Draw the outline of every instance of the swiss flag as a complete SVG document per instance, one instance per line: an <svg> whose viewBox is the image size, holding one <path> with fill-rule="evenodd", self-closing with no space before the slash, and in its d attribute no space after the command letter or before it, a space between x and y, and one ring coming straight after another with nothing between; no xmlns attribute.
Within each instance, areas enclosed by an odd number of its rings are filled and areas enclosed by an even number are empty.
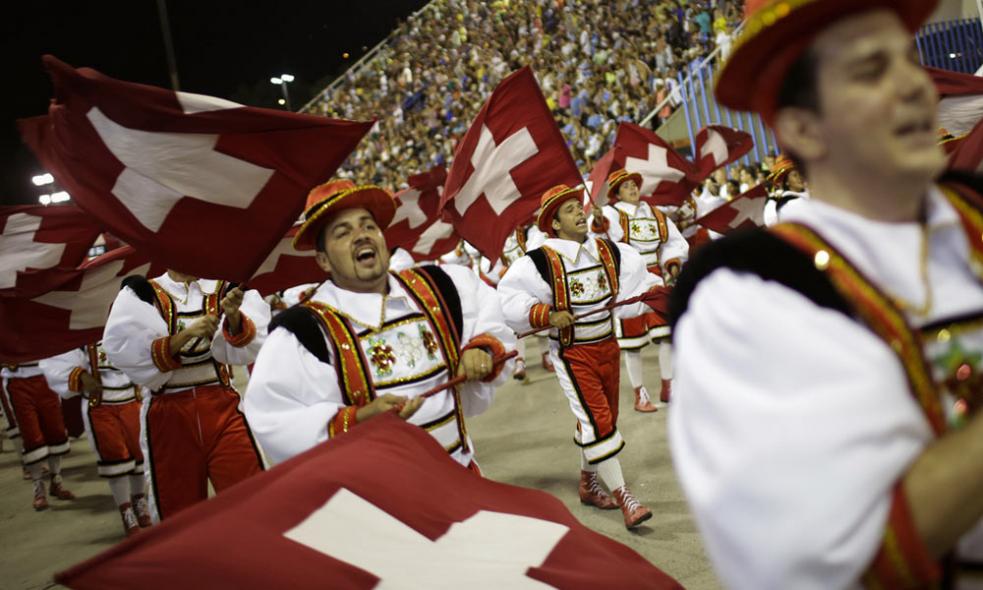
<svg viewBox="0 0 983 590"><path fill-rule="evenodd" d="M647 201L652 202L649 197L657 197L660 204L681 203L688 197L694 183L698 183L696 171L692 163L678 153L664 140L652 131L638 125L622 122L618 128L614 144L625 157L615 160L616 167L641 174L643 182L639 192Z"/></svg>
<svg viewBox="0 0 983 590"><path fill-rule="evenodd" d="M74 201L120 238L170 268L198 276L242 282L249 278L296 220L313 185L328 180L372 125L255 108L208 96L178 92L113 79L87 68L75 69L49 55L42 59L52 78L56 94L47 116L19 121L22 136L48 170L71 193Z"/></svg>
<svg viewBox="0 0 983 590"><path fill-rule="evenodd" d="M78 590L137 587L147 590L171 590L185 587L246 590L276 588L297 590L394 588L623 589L683 588L631 549L581 525L559 500L545 492L492 482L456 464L429 434L388 413L357 426L353 431L263 473L254 476L206 502L202 502L55 577L57 582Z"/></svg>
<svg viewBox="0 0 983 590"><path fill-rule="evenodd" d="M440 199L444 184L447 178L447 171L442 165L424 173L412 176L408 180L408 188L395 194L397 210L392 222L385 232L386 244L392 249L401 248L409 252L416 261L435 260L454 249L460 240L452 225L443 220L440 208Z"/></svg>
<svg viewBox="0 0 983 590"><path fill-rule="evenodd" d="M949 133L958 138L970 132L983 118L983 77L962 73L938 69L930 67L926 69L932 78L940 97L938 109L939 125ZM947 143L948 148L954 147Z"/></svg>
<svg viewBox="0 0 983 590"><path fill-rule="evenodd" d="M102 230L94 220L73 205L49 206L20 206L0 208L0 297L24 297L45 292L60 283L65 277L56 270L73 270L86 259L86 255Z"/></svg>
<svg viewBox="0 0 983 590"><path fill-rule="evenodd" d="M106 317L125 277L135 274L146 274L151 266L147 257L127 245L88 261L78 268L56 271L61 281L47 292L27 298L0 298L0 357L9 362L26 362L63 353L73 348L101 340Z"/></svg>
<svg viewBox="0 0 983 590"><path fill-rule="evenodd" d="M753 138L747 133L721 126L709 126L701 130L696 137L696 152L699 157L695 163L679 154L664 140L652 131L632 123L620 123L615 140L615 147L621 150L625 157L615 156L613 169L622 168L642 175L643 184L639 191L645 200L654 206L677 206L683 203L696 188L717 169L737 160L753 148Z"/></svg>
<svg viewBox="0 0 983 590"><path fill-rule="evenodd" d="M460 236L471 244L493 263L497 260L508 235L521 223L530 218L538 208L542 194L555 185L579 186L582 182L581 175L551 114L531 69L524 67L503 80L485 103L456 149L441 201L441 208L451 220Z"/></svg>
<svg viewBox="0 0 983 590"><path fill-rule="evenodd" d="M696 151L698 158L695 165L699 184L711 175L714 171L735 161L746 154L753 148L754 142L752 136L745 132L717 125L712 125L701 130L696 137Z"/></svg>
<svg viewBox="0 0 983 590"><path fill-rule="evenodd" d="M263 296L303 284L321 282L326 278L327 274L315 261L316 251L298 251L293 246L293 239L299 228L299 224L291 228L268 255L254 275L244 287L257 290Z"/></svg>
<svg viewBox="0 0 983 590"><path fill-rule="evenodd" d="M764 226L764 211L768 195L764 185L757 185L728 202L698 218L695 222L703 227L721 234L725 234L733 230L760 227Z"/></svg>

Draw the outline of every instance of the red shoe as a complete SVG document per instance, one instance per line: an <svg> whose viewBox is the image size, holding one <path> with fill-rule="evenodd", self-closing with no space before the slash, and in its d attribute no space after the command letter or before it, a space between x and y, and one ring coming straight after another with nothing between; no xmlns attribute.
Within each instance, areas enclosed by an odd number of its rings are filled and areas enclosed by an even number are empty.
<svg viewBox="0 0 983 590"><path fill-rule="evenodd" d="M582 504L596 507L603 510L615 509L618 508L617 502L601 488L596 472L582 471L578 489L580 500Z"/></svg>
<svg viewBox="0 0 983 590"><path fill-rule="evenodd" d="M634 393L635 395L634 410L643 413L650 413L657 412L658 408L652 402L644 386L635 388Z"/></svg>
<svg viewBox="0 0 983 590"><path fill-rule="evenodd" d="M651 511L647 508L640 504L625 485L613 491L613 495L623 513L625 525L627 529L631 529L639 525L652 517Z"/></svg>
<svg viewBox="0 0 983 590"><path fill-rule="evenodd" d="M46 510L49 506L46 497L46 493L43 481L39 480L34 482L34 493L33 506L34 510L39 511Z"/></svg>
<svg viewBox="0 0 983 590"><path fill-rule="evenodd" d="M125 533L127 537L133 536L135 534L139 533L140 527L138 520L131 503L123 503L119 508Z"/></svg>
<svg viewBox="0 0 983 590"><path fill-rule="evenodd" d="M22 479L26 481L30 481L32 479L30 473L26 467L22 467Z"/></svg>
<svg viewBox="0 0 983 590"><path fill-rule="evenodd" d="M662 388L660 394L660 401L667 404L670 403L671 395L671 387L672 383L671 379L662 379Z"/></svg>
<svg viewBox="0 0 983 590"><path fill-rule="evenodd" d="M149 510L148 503L144 494L133 495L131 499L138 523L141 528L147 528L152 526L152 519Z"/></svg>
<svg viewBox="0 0 983 590"><path fill-rule="evenodd" d="M549 357L549 352L543 352L542 357L542 365L545 370L551 373L555 372L555 368Z"/></svg>
<svg viewBox="0 0 983 590"><path fill-rule="evenodd" d="M515 369L513 373L513 379L522 382L527 381L526 366L523 358L517 358L515 365Z"/></svg>
<svg viewBox="0 0 983 590"><path fill-rule="evenodd" d="M63 487L63 483L59 481L55 481L53 477L51 483L49 492L51 496L61 500L73 500L77 497L73 493Z"/></svg>

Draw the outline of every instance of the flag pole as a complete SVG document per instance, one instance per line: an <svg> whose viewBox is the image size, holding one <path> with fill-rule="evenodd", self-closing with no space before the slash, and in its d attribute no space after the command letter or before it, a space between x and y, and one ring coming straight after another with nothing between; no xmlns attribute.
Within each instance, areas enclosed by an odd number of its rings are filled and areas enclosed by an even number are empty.
<svg viewBox="0 0 983 590"><path fill-rule="evenodd" d="M166 0L157 0L157 4L167 62L172 89L176 92L179 91L179 80L168 15L166 4Z"/></svg>

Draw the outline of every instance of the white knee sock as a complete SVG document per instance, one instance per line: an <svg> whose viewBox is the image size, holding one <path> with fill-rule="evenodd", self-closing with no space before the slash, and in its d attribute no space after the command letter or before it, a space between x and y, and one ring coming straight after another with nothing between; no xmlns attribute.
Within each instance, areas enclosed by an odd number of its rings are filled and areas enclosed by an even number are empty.
<svg viewBox="0 0 983 590"><path fill-rule="evenodd" d="M516 346L516 349L518 353L518 359L524 359L525 357L526 348L525 343L525 339L518 339Z"/></svg>
<svg viewBox="0 0 983 590"><path fill-rule="evenodd" d="M596 466L589 463L583 451L581 449L581 467L582 471L592 472L592 473L597 471Z"/></svg>
<svg viewBox="0 0 983 590"><path fill-rule="evenodd" d="M47 458L51 479L54 482L61 482L61 455L49 455Z"/></svg>
<svg viewBox="0 0 983 590"><path fill-rule="evenodd" d="M671 380L673 377L672 362L672 351L671 344L667 339L659 345L659 359L661 378L667 380Z"/></svg>
<svg viewBox="0 0 983 590"><path fill-rule="evenodd" d="M633 389L638 388L643 386L643 361L640 351L624 351L623 355L630 382Z"/></svg>
<svg viewBox="0 0 983 590"><path fill-rule="evenodd" d="M129 481L130 495L133 496L144 494L145 490L144 475L142 474L132 474L127 477Z"/></svg>
<svg viewBox="0 0 983 590"><path fill-rule="evenodd" d="M117 506L130 502L130 484L129 477L125 476L109 478L108 482L115 502Z"/></svg>
<svg viewBox="0 0 983 590"><path fill-rule="evenodd" d="M26 468L31 477L32 481L36 482L42 480L43 476L43 465L40 461L27 466Z"/></svg>
<svg viewBox="0 0 983 590"><path fill-rule="evenodd" d="M612 492L624 486L625 482L619 460L615 456L596 464L597 472L600 478L609 491Z"/></svg>

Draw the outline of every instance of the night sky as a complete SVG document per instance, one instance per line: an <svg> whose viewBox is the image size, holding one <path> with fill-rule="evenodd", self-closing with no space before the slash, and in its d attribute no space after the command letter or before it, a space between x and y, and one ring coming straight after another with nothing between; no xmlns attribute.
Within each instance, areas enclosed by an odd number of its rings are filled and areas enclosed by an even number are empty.
<svg viewBox="0 0 983 590"><path fill-rule="evenodd" d="M167 3L181 90L212 95L255 106L276 107L281 90L269 82L270 77L285 73L296 77L290 88L291 101L295 110L365 52L387 36L401 20L427 3L423 0L369 0L253 2L171 0ZM16 119L45 113L51 94L51 85L39 59L47 52L76 67L89 66L115 78L170 88L170 82L156 1L152 0L81 2L49 2L37 0L4 4L2 21L3 99L3 128L0 137L0 180L0 204L37 203L37 196L44 191L30 183L30 177L41 172L41 167L21 141L15 127ZM349 60L342 59L343 52L351 53Z"/></svg>

